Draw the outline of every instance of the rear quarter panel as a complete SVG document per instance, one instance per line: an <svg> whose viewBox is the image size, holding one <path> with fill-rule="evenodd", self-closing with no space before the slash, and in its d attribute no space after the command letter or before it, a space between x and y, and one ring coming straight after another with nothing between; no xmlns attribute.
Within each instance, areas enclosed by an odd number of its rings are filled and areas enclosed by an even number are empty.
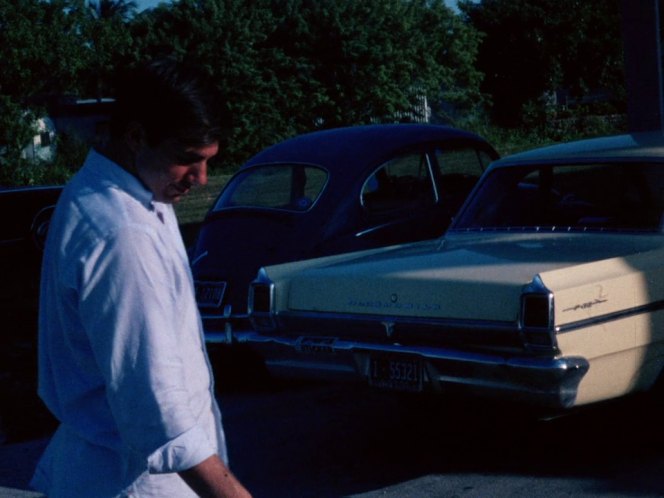
<svg viewBox="0 0 664 498"><path fill-rule="evenodd" d="M589 360L590 368L580 385L577 403L581 404L619 396L635 391L648 389L658 377L664 364L664 313L661 309L664 298L664 248L587 264L541 274L543 282L555 295L555 323L559 328L558 343L562 356L581 356Z"/></svg>

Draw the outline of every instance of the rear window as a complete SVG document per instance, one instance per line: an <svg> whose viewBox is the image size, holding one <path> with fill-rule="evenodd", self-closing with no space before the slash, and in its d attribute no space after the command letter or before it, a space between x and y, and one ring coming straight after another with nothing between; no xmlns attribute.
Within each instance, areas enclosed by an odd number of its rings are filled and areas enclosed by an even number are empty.
<svg viewBox="0 0 664 498"><path fill-rule="evenodd" d="M279 165L269 165L253 167L239 173L232 178L222 192L214 207L214 211L230 208L257 208L276 209L300 212L308 211L316 202L320 196L327 181L328 175L326 171L318 167L298 164L283 164Z"/></svg>
<svg viewBox="0 0 664 498"><path fill-rule="evenodd" d="M477 192L457 221L453 229L529 229L566 230L632 230L659 231L664 210L664 165L631 163L627 164L608 163L610 164L528 166L500 168L485 177Z"/></svg>

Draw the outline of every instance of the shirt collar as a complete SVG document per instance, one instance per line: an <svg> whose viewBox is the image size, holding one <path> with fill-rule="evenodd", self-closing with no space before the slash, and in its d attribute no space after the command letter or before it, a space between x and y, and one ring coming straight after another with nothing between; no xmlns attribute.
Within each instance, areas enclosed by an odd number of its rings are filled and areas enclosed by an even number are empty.
<svg viewBox="0 0 664 498"><path fill-rule="evenodd" d="M126 192L136 199L148 209L153 210L155 209L154 195L138 178L107 157L93 149L91 149L86 160L86 166L108 186L116 187Z"/></svg>

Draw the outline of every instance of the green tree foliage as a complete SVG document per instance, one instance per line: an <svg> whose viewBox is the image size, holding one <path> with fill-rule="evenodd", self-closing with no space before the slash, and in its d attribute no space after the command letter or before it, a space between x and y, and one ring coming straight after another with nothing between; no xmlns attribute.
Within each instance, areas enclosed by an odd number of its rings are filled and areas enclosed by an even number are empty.
<svg viewBox="0 0 664 498"><path fill-rule="evenodd" d="M79 87L79 75L88 64L88 52L81 28L84 17L83 3L78 0L0 0L0 146L2 150L0 161L2 182L11 181L24 166L20 154L34 134L35 118L43 113L37 97L43 102L44 97L75 92Z"/></svg>
<svg viewBox="0 0 664 498"><path fill-rule="evenodd" d="M87 49L81 30L82 20L84 15L82 2L75 0L54 0L50 1L30 0L0 0L0 92L17 100L26 99L37 95L65 93L77 88L77 78L87 63Z"/></svg>
<svg viewBox="0 0 664 498"><path fill-rule="evenodd" d="M117 0L100 0L96 2L91 0L88 4L87 17L83 23L85 36L90 49L90 60L85 72L86 89L87 95L99 98L109 95L112 91L111 83L115 69L127 59L132 46L132 39L129 24L136 12L137 5L135 1Z"/></svg>
<svg viewBox="0 0 664 498"><path fill-rule="evenodd" d="M474 31L466 26L440 1L375 0L359 2L352 0L291 0L275 2L275 11L283 13L281 22L269 40L274 46L282 47L291 66L282 69L293 72L307 102L303 124L320 123L324 126L331 126L389 120L414 113L424 95L434 104L444 101L449 105L467 108L480 102L479 86L480 76L473 64L479 40Z"/></svg>
<svg viewBox="0 0 664 498"><path fill-rule="evenodd" d="M0 185L17 183L16 175L21 166L26 166L21 159L21 151L29 142L35 134L35 121L36 117L31 111L26 111L25 107L16 103L11 97L0 94Z"/></svg>
<svg viewBox="0 0 664 498"><path fill-rule="evenodd" d="M285 137L317 128L412 118L424 95L435 105L444 101L449 109L467 110L482 103L479 87L481 76L473 64L480 38L439 0L403 0L183 0L171 5L162 5L137 17L132 28L138 58L166 53L182 59L196 60L210 75L222 102L221 112L229 129L228 141L222 145L226 159L236 164L258 150Z"/></svg>
<svg viewBox="0 0 664 498"><path fill-rule="evenodd" d="M295 131L288 124L288 117L283 115L278 103L289 93L285 82L277 81L273 76L272 63L278 63L280 56L262 47L267 35L274 29L274 17L268 1L256 0L182 0L171 5L163 5L137 16L133 26L133 37L136 42L136 59L167 55L197 63L209 76L209 80L219 96L219 113L227 129L226 139L222 146L224 162L236 164L244 158L249 150L273 142Z"/></svg>
<svg viewBox="0 0 664 498"><path fill-rule="evenodd" d="M113 97L112 77L116 70L162 54L199 64L219 98L218 111L227 130L220 157L224 165L235 167L256 151L289 136L319 128L367 123L421 119L423 96L433 111L432 121L459 123L493 101L492 113L500 124L519 125L541 112L540 97L555 89L567 89L576 97L597 89L607 89L620 99L623 82L618 0L465 0L461 2L462 15L455 14L440 0L177 0L137 14L134 0L0 0L0 107L2 126L0 141L15 149L29 133L37 111L33 103L48 96Z"/></svg>
<svg viewBox="0 0 664 498"><path fill-rule="evenodd" d="M497 0L461 0L460 7L468 21L485 36L479 52L477 67L486 75L482 89L491 95L493 103L493 117L498 124L512 126L523 124L530 113L542 108L541 98L546 94L560 89L569 91L572 97L581 98L593 91L606 90L619 102L625 99L619 4L616 0Z"/></svg>

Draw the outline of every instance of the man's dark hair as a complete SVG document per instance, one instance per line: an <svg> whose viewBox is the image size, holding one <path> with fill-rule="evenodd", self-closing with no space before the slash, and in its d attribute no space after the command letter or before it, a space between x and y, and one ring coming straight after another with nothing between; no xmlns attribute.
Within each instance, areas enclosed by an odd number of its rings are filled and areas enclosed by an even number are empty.
<svg viewBox="0 0 664 498"><path fill-rule="evenodd" d="M187 145L197 146L209 144L219 140L220 128L215 114L218 110L200 72L194 67L178 62L171 58L163 58L146 63L120 75L116 83L116 101L111 121L111 136L120 138L126 130L129 123L136 122L142 125L146 133L148 144L153 146L167 139L175 139Z"/></svg>

